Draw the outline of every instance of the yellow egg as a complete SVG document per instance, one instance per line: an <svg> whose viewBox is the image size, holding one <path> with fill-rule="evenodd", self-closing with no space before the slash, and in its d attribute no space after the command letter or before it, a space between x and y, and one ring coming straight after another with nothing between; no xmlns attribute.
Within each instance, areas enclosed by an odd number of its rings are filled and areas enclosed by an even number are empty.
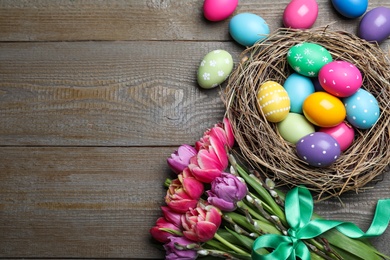
<svg viewBox="0 0 390 260"><path fill-rule="evenodd" d="M260 109L263 113L267 120L267 121L276 123L281 121L286 118L289 113L290 109L290 100L287 92L281 85L276 82L272 81L267 81L261 85L258 91L257 96L257 102Z"/></svg>

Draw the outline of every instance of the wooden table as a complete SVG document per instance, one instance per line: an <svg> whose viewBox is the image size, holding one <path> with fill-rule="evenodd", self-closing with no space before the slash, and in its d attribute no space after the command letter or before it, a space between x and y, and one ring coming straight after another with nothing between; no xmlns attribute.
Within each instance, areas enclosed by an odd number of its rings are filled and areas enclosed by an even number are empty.
<svg viewBox="0 0 390 260"><path fill-rule="evenodd" d="M166 158L182 143L194 144L206 129L223 118L224 107L219 94L221 89L201 90L196 83L196 70L203 56L210 51L219 48L229 51L236 61L244 48L232 41L227 28L229 20L216 23L206 21L202 16L202 0L31 0L0 0L0 258L125 258L148 259L163 258L164 254L152 246L149 230L159 216L164 194L163 181L171 174L166 164ZM342 205L337 198L316 204L316 211L327 218L354 222L364 230L370 225L377 199L390 197L390 177L388 173L373 188L359 194L351 193L342 196ZM251 12L261 15L273 30L281 26L281 17L288 0L241 0L235 13ZM315 26L321 26L334 22L332 28L356 32L359 20L345 19L338 15L327 0L319 0L320 14ZM382 236L371 241L383 252L389 254L390 229ZM390 7L389 0L370 0L369 9L382 5ZM380 45L387 53L390 44L388 40Z"/></svg>

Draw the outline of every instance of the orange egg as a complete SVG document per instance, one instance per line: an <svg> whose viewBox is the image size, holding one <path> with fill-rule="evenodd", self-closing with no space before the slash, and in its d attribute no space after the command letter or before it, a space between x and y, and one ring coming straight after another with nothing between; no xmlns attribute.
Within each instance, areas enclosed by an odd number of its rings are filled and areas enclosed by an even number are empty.
<svg viewBox="0 0 390 260"><path fill-rule="evenodd" d="M279 122L286 118L289 113L290 109L290 100L287 92L279 83L272 81L268 81L263 83L258 91L257 96L257 100L259 107L262 111L268 122Z"/></svg>
<svg viewBox="0 0 390 260"><path fill-rule="evenodd" d="M306 98L303 104L303 112L306 118L312 123L318 126L323 127L332 127L337 125L345 119L346 115L346 110L341 100L334 96L328 93L324 92L315 92Z"/></svg>

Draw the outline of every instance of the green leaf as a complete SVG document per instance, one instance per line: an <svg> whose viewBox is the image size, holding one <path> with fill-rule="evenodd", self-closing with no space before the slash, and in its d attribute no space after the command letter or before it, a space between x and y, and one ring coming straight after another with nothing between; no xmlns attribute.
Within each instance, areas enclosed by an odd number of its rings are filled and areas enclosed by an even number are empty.
<svg viewBox="0 0 390 260"><path fill-rule="evenodd" d="M237 243L246 248L251 252L254 241L254 240L246 236L242 235L239 234L227 228L226 229L227 231L237 239Z"/></svg>

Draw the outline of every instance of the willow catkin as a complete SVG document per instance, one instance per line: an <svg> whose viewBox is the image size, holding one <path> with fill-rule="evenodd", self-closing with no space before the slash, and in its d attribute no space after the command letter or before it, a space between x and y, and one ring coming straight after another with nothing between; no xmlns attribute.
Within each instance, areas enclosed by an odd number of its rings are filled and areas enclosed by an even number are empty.
<svg viewBox="0 0 390 260"><path fill-rule="evenodd" d="M297 30L282 28L269 35L267 39L245 50L241 56L241 61L230 76L225 90L222 97L226 106L226 113L232 125L236 139L242 154L251 165L267 177L276 180L279 184L304 185L315 192L318 200L340 195L344 192L352 190L358 191L366 187L369 182L378 179L390 162L390 151L388 147L390 136L390 66L389 59L377 44L369 43L349 33L340 31L332 31L327 27L308 30ZM355 128L355 138L352 146L342 153L335 163L325 168L318 168L310 166L296 156L295 146L283 140L276 128L276 124L267 122L263 114L257 108L256 94L261 84L269 80L273 80L283 85L284 81L292 72L286 58L289 48L301 42L311 42L319 44L326 48L331 54L334 60L343 60L355 64L363 75L363 88L375 96L378 101L381 112L380 118L374 126L367 130L360 130Z"/></svg>

